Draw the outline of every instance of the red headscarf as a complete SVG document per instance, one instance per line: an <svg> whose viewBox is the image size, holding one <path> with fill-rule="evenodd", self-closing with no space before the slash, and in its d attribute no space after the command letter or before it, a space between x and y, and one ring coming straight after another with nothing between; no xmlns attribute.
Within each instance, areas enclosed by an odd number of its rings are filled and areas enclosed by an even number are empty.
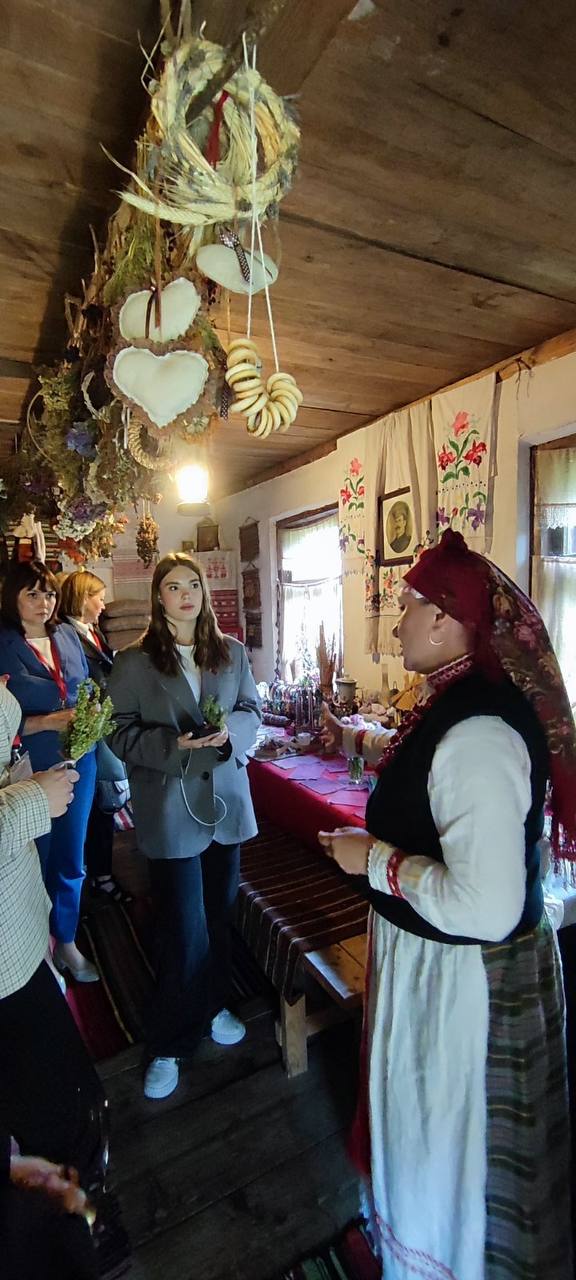
<svg viewBox="0 0 576 1280"><path fill-rule="evenodd" d="M471 630L474 636L474 654L477 663L489 679L498 680L508 676L531 703L545 732L550 754L552 841L555 856L576 860L576 728L562 674L543 621L533 602L492 562L470 550L461 534L446 530L438 545L426 551L404 577L408 585Z"/></svg>

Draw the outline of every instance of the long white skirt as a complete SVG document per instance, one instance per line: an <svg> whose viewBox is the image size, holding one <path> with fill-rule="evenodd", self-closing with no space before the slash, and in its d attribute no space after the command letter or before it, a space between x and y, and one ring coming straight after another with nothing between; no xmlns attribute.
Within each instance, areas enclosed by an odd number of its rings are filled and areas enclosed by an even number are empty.
<svg viewBox="0 0 576 1280"><path fill-rule="evenodd" d="M378 915L372 917L371 979L367 1013L371 1150L371 1214L383 1257L384 1280L483 1280L486 1224L486 1064L489 1017L489 991L480 946L458 946L429 941L400 930Z"/></svg>

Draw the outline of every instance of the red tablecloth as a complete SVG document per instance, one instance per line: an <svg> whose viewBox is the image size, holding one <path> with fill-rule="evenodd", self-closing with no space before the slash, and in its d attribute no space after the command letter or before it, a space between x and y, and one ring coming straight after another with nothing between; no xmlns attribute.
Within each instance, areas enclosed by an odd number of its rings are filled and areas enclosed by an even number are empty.
<svg viewBox="0 0 576 1280"><path fill-rule="evenodd" d="M350 784L346 762L342 757L324 758L312 755L294 756L273 763L252 759L249 764L250 785L257 814L268 819L298 837L311 848L318 850L317 834L318 830L332 830L341 826L363 826L368 793L366 785Z"/></svg>

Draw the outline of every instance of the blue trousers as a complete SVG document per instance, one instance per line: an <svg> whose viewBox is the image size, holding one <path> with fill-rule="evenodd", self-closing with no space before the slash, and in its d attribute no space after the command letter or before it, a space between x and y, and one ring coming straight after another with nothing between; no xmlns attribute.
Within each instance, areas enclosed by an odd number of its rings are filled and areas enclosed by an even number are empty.
<svg viewBox="0 0 576 1280"><path fill-rule="evenodd" d="M52 904L50 920L50 931L57 941L67 943L74 940L78 923L82 885L84 877L84 847L89 816L94 794L96 774L95 752L91 752L80 760L76 767L80 777L74 788L74 798L66 813L53 821L51 831L36 841L45 885Z"/></svg>
<svg viewBox="0 0 576 1280"><path fill-rule="evenodd" d="M238 891L240 856L240 845L222 845L214 841L203 853L193 858L149 860L149 866L157 929L156 985L146 1028L146 1041L152 1056L183 1057L191 1054L208 1028L211 1018L228 1003L230 988L230 919Z"/></svg>

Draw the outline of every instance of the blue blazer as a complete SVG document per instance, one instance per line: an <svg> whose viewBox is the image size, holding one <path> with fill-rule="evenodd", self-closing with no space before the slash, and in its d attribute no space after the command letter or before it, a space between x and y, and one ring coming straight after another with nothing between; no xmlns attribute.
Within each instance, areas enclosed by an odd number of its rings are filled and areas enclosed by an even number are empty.
<svg viewBox="0 0 576 1280"><path fill-rule="evenodd" d="M24 718L29 715L45 714L60 709L61 705L57 684L21 634L13 628L0 628L0 674L9 674L8 687L20 704ZM72 707L76 704L79 684L88 677L88 665L78 636L69 624L59 623L53 634L66 687L66 707ZM52 730L31 735L22 735L23 747L29 751L33 771L42 771L61 760L60 735Z"/></svg>

